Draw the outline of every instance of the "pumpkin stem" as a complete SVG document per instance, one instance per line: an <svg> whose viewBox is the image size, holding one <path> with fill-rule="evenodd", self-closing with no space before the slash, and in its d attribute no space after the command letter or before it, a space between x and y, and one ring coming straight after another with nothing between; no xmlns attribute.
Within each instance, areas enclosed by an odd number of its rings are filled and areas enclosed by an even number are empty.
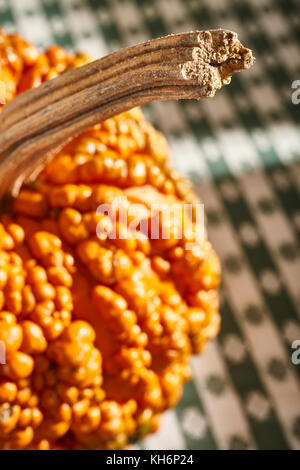
<svg viewBox="0 0 300 470"><path fill-rule="evenodd" d="M22 93L5 106L0 115L0 172L1 178L0 197L7 191L17 193L24 180L34 177L50 157L71 139L94 125L131 108L158 100L181 99L196 99L214 96L216 90L229 83L232 73L250 67L253 62L252 53L239 42L236 34L229 31L216 30L212 31L191 32L167 36L121 50L74 70L68 72L36 88Z"/></svg>

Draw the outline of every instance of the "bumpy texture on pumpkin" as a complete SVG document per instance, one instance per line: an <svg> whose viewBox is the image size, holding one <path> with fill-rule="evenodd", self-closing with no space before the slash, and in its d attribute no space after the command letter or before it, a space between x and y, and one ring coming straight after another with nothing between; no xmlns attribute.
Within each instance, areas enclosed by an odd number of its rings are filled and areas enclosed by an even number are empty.
<svg viewBox="0 0 300 470"><path fill-rule="evenodd" d="M198 201L189 186L168 164L168 149L164 137L147 123L139 110L135 109L102 123L75 139L48 163L33 185L23 188L11 205L0 217L0 340L6 345L7 363L0 366L0 449L88 448L93 449L112 449L124 447L129 440L157 429L160 414L179 400L184 382L190 377L189 358L192 353L200 352L206 341L217 333L219 326L218 301L217 291L220 274L219 262L209 242L195 243L192 249L186 250L186 241L194 241L194 225L188 221L190 228L181 240L175 237L185 215L177 204ZM16 94L90 60L86 55L70 55L58 47L52 47L43 54L16 35L6 35L3 31L0 35L0 79L6 83L6 101L12 99ZM120 197L130 220L137 201L141 205L144 219L150 216L150 202L164 202L178 209L169 225L171 237L152 240L140 230L129 230L122 219L117 220L116 233L124 235L111 240L107 235L114 222L106 215L96 214L96 208L103 203L113 205ZM169 221L159 218L159 234ZM101 237L96 236L96 227L103 229Z"/></svg>

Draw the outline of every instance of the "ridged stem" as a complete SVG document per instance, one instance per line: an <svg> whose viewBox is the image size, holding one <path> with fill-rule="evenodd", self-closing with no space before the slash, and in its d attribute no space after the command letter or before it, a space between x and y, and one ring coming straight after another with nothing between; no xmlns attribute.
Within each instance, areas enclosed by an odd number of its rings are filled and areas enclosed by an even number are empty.
<svg viewBox="0 0 300 470"><path fill-rule="evenodd" d="M196 99L214 96L216 90L229 83L232 73L249 67L253 61L251 51L243 47L237 39L236 34L228 31L217 30L215 31L193 32L174 35L150 41L122 50L79 68L69 71L53 80L46 82L39 87L21 94L4 107L0 117L0 172L1 178L0 197L7 191L17 192L22 182L38 171L49 157L72 138L96 124L115 115L139 105L158 100L181 99Z"/></svg>

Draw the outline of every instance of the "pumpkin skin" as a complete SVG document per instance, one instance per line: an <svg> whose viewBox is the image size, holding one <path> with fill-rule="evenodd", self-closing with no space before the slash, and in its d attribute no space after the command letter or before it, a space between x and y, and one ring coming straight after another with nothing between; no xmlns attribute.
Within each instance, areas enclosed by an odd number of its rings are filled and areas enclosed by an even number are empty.
<svg viewBox="0 0 300 470"><path fill-rule="evenodd" d="M132 439L138 438L157 429L161 412L176 405L180 398L184 382L190 378L189 358L191 354L201 352L207 340L217 335L220 322L217 291L220 279L220 263L207 238L199 242L194 237L194 224L182 210L185 203L197 204L198 200L187 182L170 167L168 147L165 138L146 121L139 109L133 109L98 125L76 138L57 154L44 168L35 181L23 189L0 216L0 339L6 347L6 364L0 366L0 449L121 449ZM70 54L55 46L42 53L18 36L0 32L1 79L5 84L5 98L7 102L17 94L91 60L89 56ZM163 203L174 209L168 239L161 236L167 220L159 219L159 237L153 240L140 230L129 229L128 225L137 209L137 202L143 219L151 219L150 204ZM116 201L122 201L122 207L128 216L127 225L123 220L117 205L118 219L114 222L107 215L96 212L98 206L115 207ZM189 229L182 239L176 237L178 227L183 221ZM119 236L114 239L107 235L113 223ZM186 249L186 242L193 241L193 249ZM95 236L98 228L101 236Z"/></svg>

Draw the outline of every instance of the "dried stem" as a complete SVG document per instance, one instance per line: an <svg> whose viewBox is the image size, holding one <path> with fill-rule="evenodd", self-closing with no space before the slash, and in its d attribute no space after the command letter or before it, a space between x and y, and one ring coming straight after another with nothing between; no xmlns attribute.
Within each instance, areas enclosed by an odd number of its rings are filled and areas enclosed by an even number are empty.
<svg viewBox="0 0 300 470"><path fill-rule="evenodd" d="M17 191L24 180L40 169L51 155L75 136L99 122L136 106L157 100L202 98L214 96L216 90L229 83L232 73L249 67L253 62L251 51L243 47L237 39L236 34L228 31L218 30L214 31L192 32L168 36L124 49L82 67L68 72L53 80L46 82L39 87L21 94L4 107L0 117L0 170L1 180L0 197L6 190Z"/></svg>

